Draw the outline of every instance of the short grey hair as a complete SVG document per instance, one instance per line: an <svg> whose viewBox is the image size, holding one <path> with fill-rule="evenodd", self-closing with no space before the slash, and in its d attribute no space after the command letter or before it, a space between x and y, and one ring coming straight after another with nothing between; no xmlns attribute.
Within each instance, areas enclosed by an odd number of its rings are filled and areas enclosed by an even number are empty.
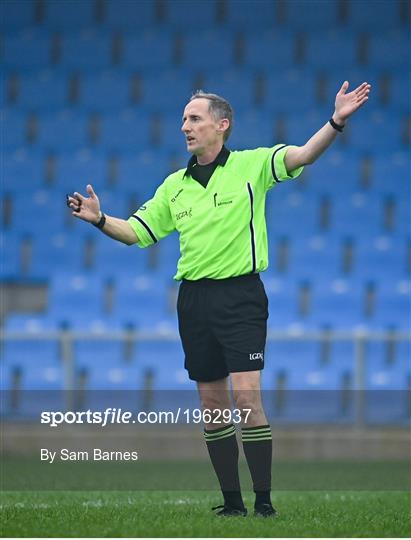
<svg viewBox="0 0 411 540"><path fill-rule="evenodd" d="M209 102L209 112L213 115L216 120L227 119L229 120L229 126L224 133L224 143L228 139L231 133L233 125L233 110L230 104L227 100L220 96L216 94L211 93L207 93L201 90L197 90L190 98L190 102L196 99L207 99Z"/></svg>

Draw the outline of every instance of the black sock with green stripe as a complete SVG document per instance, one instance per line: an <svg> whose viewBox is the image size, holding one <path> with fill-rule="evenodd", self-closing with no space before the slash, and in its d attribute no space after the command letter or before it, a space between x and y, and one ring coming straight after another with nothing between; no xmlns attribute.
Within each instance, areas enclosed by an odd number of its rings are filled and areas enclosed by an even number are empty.
<svg viewBox="0 0 411 540"><path fill-rule="evenodd" d="M238 467L239 452L238 447L235 428L233 424L231 424L215 430L204 430L204 435L211 461L219 481L224 498L224 502L227 506L240 509L244 508L244 506L241 494Z"/></svg>
<svg viewBox="0 0 411 540"><path fill-rule="evenodd" d="M272 437L270 425L264 425L247 428L242 428L242 439L244 452L253 482L253 487L256 497L255 505L265 504L271 504L270 494L271 488L272 441Z"/></svg>

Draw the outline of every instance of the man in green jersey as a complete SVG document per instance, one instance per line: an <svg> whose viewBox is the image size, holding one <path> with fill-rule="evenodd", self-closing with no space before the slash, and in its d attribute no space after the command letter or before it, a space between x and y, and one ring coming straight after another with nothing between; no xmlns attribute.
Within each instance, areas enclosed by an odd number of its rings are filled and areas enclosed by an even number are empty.
<svg viewBox="0 0 411 540"><path fill-rule="evenodd" d="M268 312L266 294L258 274L268 266L267 237L264 211L266 193L278 182L297 177L305 165L313 163L335 139L349 117L367 101L371 86L365 82L349 94L347 80L337 94L333 117L301 147L277 144L273 147L242 151L229 151L224 145L232 129L233 113L228 101L214 94L195 92L184 110L181 129L185 136L187 149L192 155L187 167L168 176L151 199L126 220L104 214L91 185L87 186L88 198L76 192L67 200L75 216L93 224L110 237L129 245L134 244L144 248L155 243L175 230L179 232L181 254L175 279L181 281L177 306L180 334L185 355L185 366L191 379L196 381L203 409L214 411L210 422L205 424L204 434L208 450L222 490L224 502L217 514L224 516L243 516L247 513L242 500L238 471L238 446L233 423L217 423L218 411L231 408L229 389L230 381L236 408L243 412L242 441L256 496L254 510L255 515L266 517L277 514L270 501L272 445L271 431L264 413L260 393L260 373L264 366L264 353Z"/></svg>

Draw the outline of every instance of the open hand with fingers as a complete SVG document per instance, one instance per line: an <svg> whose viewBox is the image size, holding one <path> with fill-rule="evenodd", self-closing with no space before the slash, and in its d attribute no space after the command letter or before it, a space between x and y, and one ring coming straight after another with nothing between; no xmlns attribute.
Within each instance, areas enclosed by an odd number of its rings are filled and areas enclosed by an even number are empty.
<svg viewBox="0 0 411 540"><path fill-rule="evenodd" d="M90 183L86 188L89 197L86 197L76 191L71 195L67 195L67 205L73 210L72 215L91 223L98 223L101 216L100 205L99 200Z"/></svg>
<svg viewBox="0 0 411 540"><path fill-rule="evenodd" d="M347 92L349 86L349 82L345 81L336 96L335 105L335 112L333 116L334 120L339 124L344 124L348 117L352 115L357 110L367 101L372 86L366 82L363 83L354 90L348 93Z"/></svg>

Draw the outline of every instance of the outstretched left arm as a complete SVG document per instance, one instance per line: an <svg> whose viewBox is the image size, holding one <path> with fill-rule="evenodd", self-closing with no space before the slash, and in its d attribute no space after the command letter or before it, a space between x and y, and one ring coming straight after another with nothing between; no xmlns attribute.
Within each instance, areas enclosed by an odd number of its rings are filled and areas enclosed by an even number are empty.
<svg viewBox="0 0 411 540"><path fill-rule="evenodd" d="M338 131L328 122L308 140L304 146L296 147L291 147L287 152L285 158L285 163L288 173L304 165L311 164L327 149L337 136ZM335 110L332 118L335 123L340 126L344 126L346 120L366 102L372 85L365 82L363 83L350 93L346 93L349 85L348 81L345 81L336 96L335 105Z"/></svg>

